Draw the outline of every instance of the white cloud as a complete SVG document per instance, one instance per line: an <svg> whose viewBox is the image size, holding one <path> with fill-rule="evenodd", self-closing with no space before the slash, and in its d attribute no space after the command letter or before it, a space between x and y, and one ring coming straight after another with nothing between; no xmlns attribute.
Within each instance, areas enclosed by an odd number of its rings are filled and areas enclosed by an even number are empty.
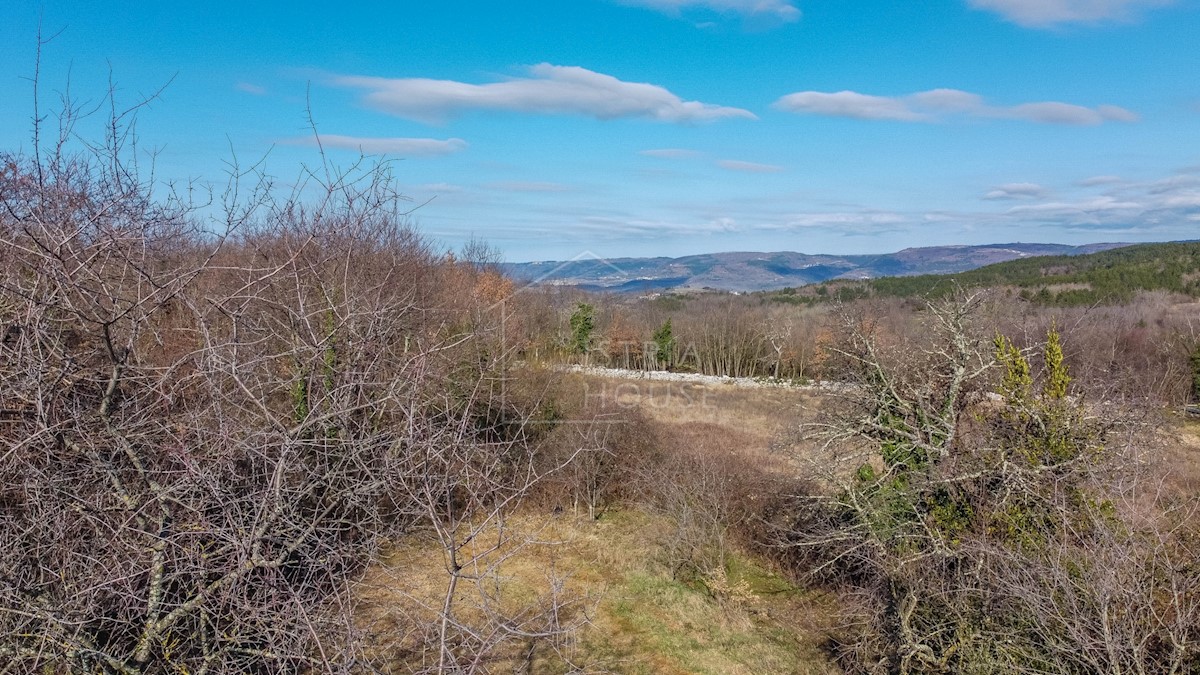
<svg viewBox="0 0 1200 675"><path fill-rule="evenodd" d="M968 4L975 8L995 12L1008 20L1023 26L1041 28L1068 23L1091 23L1129 20L1135 17L1139 10L1170 5L1176 0L968 0Z"/></svg>
<svg viewBox="0 0 1200 675"><path fill-rule="evenodd" d="M1196 176L1187 174L1180 174L1154 181L1150 183L1146 184L1146 190L1151 194L1157 195L1175 193L1181 190L1187 190L1200 189L1200 176Z"/></svg>
<svg viewBox="0 0 1200 675"><path fill-rule="evenodd" d="M488 183L485 187L498 190L512 192L546 193L557 192L565 192L571 189L567 186L559 183L547 182L503 181L501 182Z"/></svg>
<svg viewBox="0 0 1200 675"><path fill-rule="evenodd" d="M1104 119L1113 121L1128 122L1130 123L1138 121L1140 118L1136 113L1121 107L1110 105L1100 105L1095 109Z"/></svg>
<svg viewBox="0 0 1200 675"><path fill-rule="evenodd" d="M1010 183L997 186L984 195L982 199L991 200L1003 200L1034 199L1046 196L1047 190L1040 185L1033 183Z"/></svg>
<svg viewBox="0 0 1200 675"><path fill-rule="evenodd" d="M884 120L919 121L927 118L913 111L900 99L866 95L851 91L844 91L833 93L806 91L787 95L779 99L774 105L778 108L792 112L863 119Z"/></svg>
<svg viewBox="0 0 1200 675"><path fill-rule="evenodd" d="M1058 102L1041 102L1023 104L1007 108L995 108L984 114L990 116L1022 120L1040 123L1085 126L1099 125L1106 121L1119 121L1128 122L1137 120L1137 116L1129 111L1112 106L1103 106L1093 109L1077 105Z"/></svg>
<svg viewBox="0 0 1200 675"><path fill-rule="evenodd" d="M747 110L693 101L685 101L665 88L653 84L628 82L580 67L543 63L529 68L530 76L482 85L454 81L417 78L392 79L376 77L340 76L333 79L335 85L366 90L364 101L367 105L396 116L435 124L465 110L494 110L546 114L577 114L604 120L623 118L647 118L674 123L701 122L729 118L757 119L755 115Z"/></svg>
<svg viewBox="0 0 1200 675"><path fill-rule="evenodd" d="M623 4L643 7L676 15L681 9L699 7L719 12L740 14L746 16L766 16L789 22L799 20L801 11L789 0L618 0Z"/></svg>
<svg viewBox="0 0 1200 675"><path fill-rule="evenodd" d="M416 189L423 192L446 193L461 193L464 189L462 186L443 182L437 183L429 183L416 186Z"/></svg>
<svg viewBox="0 0 1200 675"><path fill-rule="evenodd" d="M720 167L727 170L750 173L776 173L785 170L780 166L735 160L721 160L716 163Z"/></svg>
<svg viewBox="0 0 1200 675"><path fill-rule="evenodd" d="M1092 187L1119 184L1125 182L1120 176L1112 175L1097 175L1078 181L1077 184L1082 187Z"/></svg>
<svg viewBox="0 0 1200 675"><path fill-rule="evenodd" d="M640 151L638 154L651 157L666 159L687 159L700 157L701 153L697 151L693 150L674 148L666 148L662 149L651 149Z"/></svg>
<svg viewBox="0 0 1200 675"><path fill-rule="evenodd" d="M737 197L703 194L645 205L634 202L616 205L606 199L590 203L587 193L572 193L572 198L504 221L504 211L488 201L484 213L494 212L502 220L489 227L489 238L507 238L514 252L547 246L578 247L582 241L593 250L612 242L612 253L679 254L681 247L696 247L700 241L708 250L746 250L748 246L761 245L763 250L780 250L779 241L799 242L800 251L819 247L835 253L848 252L843 243L847 237L871 238L859 251L899 250L919 240L922 245L988 243L1003 241L1077 242L1194 239L1200 217L1200 184L1190 184L1170 175L1153 180L1090 188L1058 182L1045 195L1016 201L979 201L964 211L935 200L903 206L800 197L793 191ZM661 247L646 249L653 242L669 242ZM1020 183L1005 186L1018 193ZM524 253L512 257L526 259L531 255Z"/></svg>
<svg viewBox="0 0 1200 675"><path fill-rule="evenodd" d="M735 220L728 217L718 217L706 219L679 219L667 217L651 218L627 215L623 216L586 216L578 219L576 228L587 232L589 236L596 236L610 238L636 237L641 238L658 238L675 235L702 235L734 232L744 228Z"/></svg>
<svg viewBox="0 0 1200 675"><path fill-rule="evenodd" d="M1008 210L1003 217L1021 222L1036 222L1071 229L1104 229L1112 231L1147 232L1162 228L1173 228L1178 231L1196 215L1200 213L1200 179L1192 180L1178 175L1144 183L1113 183L1109 190L1100 195L1086 195L1070 200L1054 200L1016 206Z"/></svg>
<svg viewBox="0 0 1200 675"><path fill-rule="evenodd" d="M888 211L864 209L857 211L794 213L784 216L777 224L777 229L788 230L823 230L846 236L879 235L885 233L899 231L912 224L912 218L904 214Z"/></svg>
<svg viewBox="0 0 1200 675"><path fill-rule="evenodd" d="M978 94L952 89L936 89L898 97L874 96L851 91L831 93L807 91L785 95L775 102L774 107L796 113L874 120L887 120L913 122L938 122L957 116L1021 120L1039 123L1085 126L1099 125L1107 121L1132 122L1139 118L1134 112L1116 106L1104 105L1093 108L1059 102L1035 102L1006 107L990 105Z"/></svg>
<svg viewBox="0 0 1200 675"><path fill-rule="evenodd" d="M243 81L236 83L235 88L239 91L257 96L263 96L268 93L265 87Z"/></svg>
<svg viewBox="0 0 1200 675"><path fill-rule="evenodd" d="M469 146L464 140L456 138L442 140L425 138L369 138L327 134L320 134L319 143L322 147L329 148L351 149L368 154L389 154L407 157L424 156L433 156L451 154L465 149ZM285 139L279 142L289 145L318 145L318 140L313 137L300 137L302 138Z"/></svg>
<svg viewBox="0 0 1200 675"><path fill-rule="evenodd" d="M912 105L940 113L972 113L987 108L982 96L972 93L954 89L941 88L912 94L908 98Z"/></svg>
<svg viewBox="0 0 1200 675"><path fill-rule="evenodd" d="M1122 200L1109 196L1100 196L1092 198L1070 202L1061 201L1019 206L1014 207L1007 212L1011 215L1016 215L1067 220L1069 225L1072 220L1076 225L1080 222L1100 222L1102 216L1115 213L1128 214L1132 215L1146 210L1144 205L1138 201Z"/></svg>

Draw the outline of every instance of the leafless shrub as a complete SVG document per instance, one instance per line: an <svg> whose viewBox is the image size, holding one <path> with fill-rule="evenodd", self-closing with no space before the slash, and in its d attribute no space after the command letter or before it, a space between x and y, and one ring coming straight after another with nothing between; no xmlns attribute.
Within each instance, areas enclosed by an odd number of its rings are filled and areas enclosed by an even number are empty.
<svg viewBox="0 0 1200 675"><path fill-rule="evenodd" d="M992 339L974 323L984 297L975 295L927 308L929 328L923 340L890 340L868 320L847 314L846 340L839 348L840 363L857 384L814 432L826 442L827 463L813 472L829 486L798 512L786 539L797 565L847 595L845 625L834 646L844 666L854 672L1183 672L1196 667L1198 618L1193 592L1200 578L1188 561L1194 554L1193 501L1163 494L1148 462L1153 428L1116 406L1093 406L1069 395L1068 378L1058 333L1049 332L1038 372L1023 351L998 334Z"/></svg>
<svg viewBox="0 0 1200 675"><path fill-rule="evenodd" d="M67 112L58 144L35 156L0 155L0 242L7 260L0 273L0 405L6 413L0 428L6 447L0 463L0 672L214 673L219 672L352 672L369 670L370 656L352 619L357 601L351 584L389 539L420 531L434 533L446 554L448 591L427 644L439 672L486 671L483 655L495 642L464 633L455 618L455 588L480 553L461 557L488 532L497 546L505 545L504 519L547 470L532 463L526 413L504 403L507 355L498 320L487 310L506 289L491 270L439 258L407 227L402 198L393 191L385 165L315 169L290 197L231 182L223 219L214 222L136 171L129 118L115 113L105 144L72 150L73 115ZM555 636L568 628L556 620L562 602L554 598L496 619L510 634Z"/></svg>
<svg viewBox="0 0 1200 675"><path fill-rule="evenodd" d="M568 509L577 520L585 514L588 520L598 520L609 508L638 500L641 486L639 478L648 467L660 462L663 455L658 434L648 419L638 410L621 406L607 394L590 391L591 383L572 381L553 394L556 407L547 434L538 448L538 464L546 467L563 465L564 458L573 458L569 464L542 483L538 491L539 498L551 509L560 510Z"/></svg>

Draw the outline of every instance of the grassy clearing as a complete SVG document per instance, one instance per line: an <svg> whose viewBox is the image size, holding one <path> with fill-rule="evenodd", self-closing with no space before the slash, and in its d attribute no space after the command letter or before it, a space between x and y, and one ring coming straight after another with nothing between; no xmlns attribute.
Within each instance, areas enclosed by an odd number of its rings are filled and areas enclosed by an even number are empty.
<svg viewBox="0 0 1200 675"><path fill-rule="evenodd" d="M624 409L636 409L668 431L670 437L686 436L704 450L737 454L794 474L807 468L807 462L814 460L811 444L801 440L799 431L803 423L813 421L821 407L827 404L826 395L798 389L780 388L746 388L727 385L629 380L591 376L573 376L567 381L569 387L585 391L587 396L612 401Z"/></svg>
<svg viewBox="0 0 1200 675"><path fill-rule="evenodd" d="M612 512L595 522L527 514L513 520L511 532L520 545L497 553L488 562L504 561L491 569L480 568L484 583L462 587L455 602L462 620L481 632L490 629L482 601L497 602L507 610L544 606L552 586L569 602L563 614L568 621L587 621L572 640L555 645L521 639L508 642L492 665L494 672L562 673L569 669L551 653L556 648L583 672L654 673L835 673L818 646L826 627L813 617L829 616L828 598L795 586L763 564L734 552L723 575L702 579L677 580L671 577L662 542L671 526L662 519L631 511ZM393 673L407 672L435 657L412 649L417 637L434 628L445 591L446 573L437 547L431 543L395 549L382 565L370 571L360 588L362 625L370 631L382 654L389 655Z"/></svg>
<svg viewBox="0 0 1200 675"><path fill-rule="evenodd" d="M616 401L623 407L639 409L653 419L678 423L709 423L740 431L764 439L773 438L807 416L806 411L815 407L820 402L820 396L803 390L783 388L746 388L729 385L639 380L623 380L615 378L590 377L583 380L591 395L601 395Z"/></svg>
<svg viewBox="0 0 1200 675"><path fill-rule="evenodd" d="M1168 484L1183 494L1195 494L1200 491L1200 420L1181 416L1178 421L1167 429L1165 460L1169 463Z"/></svg>
<svg viewBox="0 0 1200 675"><path fill-rule="evenodd" d="M596 522L567 511L551 516L548 504L539 513L530 508L508 522L509 545L482 557L472 569L479 582L461 584L454 599L455 616L473 632L486 636L499 628L486 607L500 607L505 615L531 617L557 599L562 621L582 626L568 639L555 641L518 638L502 644L488 664L490 671L553 674L573 672L658 673L838 673L821 647L837 615L834 598L789 582L768 564L737 551L726 551L724 568L704 575L693 572L676 579L672 541L680 532L672 519L632 509L608 511ZM812 450L796 440L795 428L823 404L819 396L794 390L748 389L721 386L572 377L569 385L628 409L639 409L651 423L657 443L711 457L734 455L749 459L765 472L798 473L813 459ZM396 547L364 578L358 592L360 621L390 665L383 673L407 673L436 663L436 655L423 650L436 626L449 579L436 541L411 539ZM1172 463L1171 487L1185 492L1200 489L1200 421L1182 419L1165 430L1166 460ZM487 536L476 542L486 547Z"/></svg>

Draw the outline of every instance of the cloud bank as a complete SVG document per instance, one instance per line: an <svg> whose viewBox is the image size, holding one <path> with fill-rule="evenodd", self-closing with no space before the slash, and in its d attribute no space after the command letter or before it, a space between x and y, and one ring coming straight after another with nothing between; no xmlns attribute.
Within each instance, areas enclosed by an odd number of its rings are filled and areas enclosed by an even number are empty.
<svg viewBox="0 0 1200 675"><path fill-rule="evenodd" d="M1061 102L1037 102L1008 106L989 105L980 95L953 89L936 89L899 97L874 96L851 91L833 92L802 91L784 96L775 102L774 107L788 112L870 120L885 120L911 122L939 122L958 117L1004 119L1019 120L1038 123L1086 126L1098 125L1108 121L1133 122L1139 118L1134 112L1112 105L1103 105L1093 108Z"/></svg>
<svg viewBox="0 0 1200 675"><path fill-rule="evenodd" d="M448 155L465 149L469 146L463 139L453 138L443 140L423 138L369 138L327 134L319 134L319 144L323 147L355 150L367 154L390 154L408 157ZM285 139L279 142L289 145L303 145L314 146L318 145L318 139L313 137L302 137L291 139Z"/></svg>
<svg viewBox="0 0 1200 675"><path fill-rule="evenodd" d="M621 4L643 7L663 12L674 14L685 8L700 7L724 13L734 13L746 16L767 16L791 23L801 17L801 11L789 0L620 0Z"/></svg>
<svg viewBox="0 0 1200 675"><path fill-rule="evenodd" d="M1085 190L1065 197L1051 197L1050 191L1031 183L1016 183L999 186L985 195L986 199L1018 200L1022 201L999 212L955 215L962 222L973 222L985 227L1033 225L1051 227L1061 231L1090 231L1127 234L1142 237L1154 233L1162 233L1166 239L1186 237L1189 230L1194 231L1192 223L1200 222L1200 177L1178 174L1147 182L1128 182L1114 176L1097 176L1074 183Z"/></svg>
<svg viewBox="0 0 1200 675"><path fill-rule="evenodd" d="M400 117L427 123L440 123L453 116L471 110L484 110L544 114L574 114L605 120L624 118L645 118L674 123L705 122L730 118L757 119L749 110L682 99L665 88L653 84L628 82L580 67L543 63L528 68L530 76L487 84L474 84L455 81L418 78L395 79L358 76L341 76L333 78L333 85L365 90L364 102L375 109Z"/></svg>
<svg viewBox="0 0 1200 675"><path fill-rule="evenodd" d="M1105 241L1159 241L1194 238L1200 222L1200 175L1176 174L1152 181L1101 181L1086 188L1070 181L1047 187L1034 183L1005 183L988 189L1009 193L1011 201L978 201L981 193L959 195L967 206L953 207L936 197L924 204L867 204L851 200L799 200L793 191L755 195L751 198L706 194L681 202L669 200L646 204L630 203L614 206L607 197L591 201L586 189L572 193L572 198L507 220L495 200L480 206L502 219L489 229L489 236L504 238L521 251L529 250L534 241L576 251L582 241L589 246L611 246L613 251L645 250L655 242L694 246L699 242L711 250L746 250L746 246L764 246L763 250L777 250L781 236L836 252L848 250L836 241L860 237L871 250L898 250L919 240L923 245L980 244L1019 240L1070 243ZM659 248L654 254L679 255L678 248Z"/></svg>
<svg viewBox="0 0 1200 675"><path fill-rule="evenodd" d="M1069 23L1095 23L1109 21L1124 21L1134 19L1139 11L1172 4L1176 0L968 0L968 4L974 8L993 12L1012 22L1026 27L1043 28Z"/></svg>

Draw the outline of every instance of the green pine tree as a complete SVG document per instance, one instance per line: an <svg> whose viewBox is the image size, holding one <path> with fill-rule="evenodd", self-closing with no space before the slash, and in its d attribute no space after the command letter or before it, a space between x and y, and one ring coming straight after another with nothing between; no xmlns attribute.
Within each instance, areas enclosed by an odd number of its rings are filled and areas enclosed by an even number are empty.
<svg viewBox="0 0 1200 675"><path fill-rule="evenodd" d="M1048 332L1044 353L1046 376L1043 388L1043 394L1047 399L1058 400L1065 398L1068 385L1071 380L1068 374L1061 344L1061 337L1056 328L1052 327Z"/></svg>
<svg viewBox="0 0 1200 675"><path fill-rule="evenodd" d="M1028 401L1033 384L1029 364L1020 351L1008 338L997 332L994 341L996 352L996 357L1001 366L1005 368L1001 388L1001 393L1009 403L1020 403Z"/></svg>
<svg viewBox="0 0 1200 675"><path fill-rule="evenodd" d="M1192 378L1191 397L1194 402L1200 403L1200 342L1198 342L1190 355L1190 360L1192 371Z"/></svg>
<svg viewBox="0 0 1200 675"><path fill-rule="evenodd" d="M586 303L579 303L570 318L570 325L572 332L570 347L573 353L586 355L591 349L594 338L595 319L593 306Z"/></svg>
<svg viewBox="0 0 1200 675"><path fill-rule="evenodd" d="M656 361L664 366L668 368L673 364L674 351L676 343L672 330L671 319L669 318L652 334L652 339L656 347Z"/></svg>

